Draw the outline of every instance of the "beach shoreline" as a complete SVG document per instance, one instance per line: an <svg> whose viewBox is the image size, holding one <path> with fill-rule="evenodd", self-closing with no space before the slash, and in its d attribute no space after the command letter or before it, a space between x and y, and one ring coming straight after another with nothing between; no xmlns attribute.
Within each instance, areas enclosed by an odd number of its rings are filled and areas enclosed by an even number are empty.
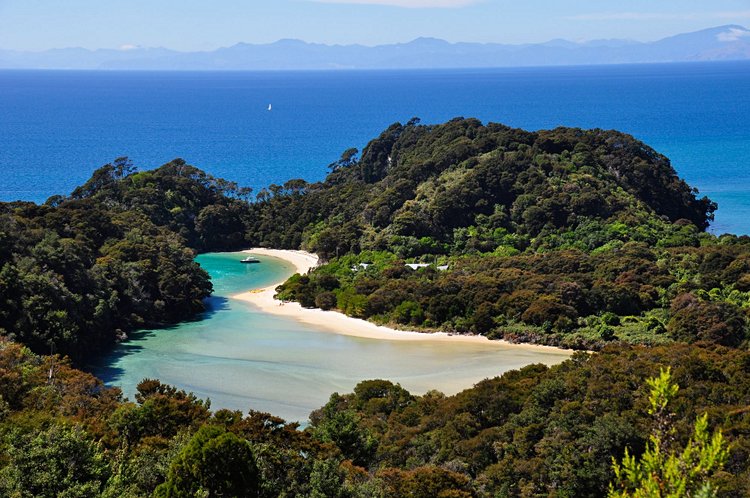
<svg viewBox="0 0 750 498"><path fill-rule="evenodd" d="M246 302L267 313L287 317L312 326L324 332L370 339L397 341L408 341L459 342L480 343L489 347L496 347L500 349L513 349L554 353L568 353L572 355L573 351L545 345L511 343L503 340L491 340L483 336L454 334L442 332L431 332L405 331L377 325L368 321L347 316L337 311L304 308L297 302L284 302L274 299L275 288L283 282L278 282L266 287L255 289L233 295L232 298ZM303 251L256 248L242 251L247 254L265 256L282 260L293 265L297 273L304 274L319 264L317 255Z"/></svg>

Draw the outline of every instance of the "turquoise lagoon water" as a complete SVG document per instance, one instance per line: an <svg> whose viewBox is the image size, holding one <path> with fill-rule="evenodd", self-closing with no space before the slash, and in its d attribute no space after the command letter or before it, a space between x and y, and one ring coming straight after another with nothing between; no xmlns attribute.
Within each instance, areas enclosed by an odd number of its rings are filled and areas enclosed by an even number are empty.
<svg viewBox="0 0 750 498"><path fill-rule="evenodd" d="M212 276L216 293L208 301L210 309L199 320L164 329L135 333L131 340L120 345L92 371L111 385L119 386L131 400L137 384L144 378L156 378L211 400L213 408L251 409L269 412L289 420L305 421L312 410L321 407L333 392L350 392L357 382L367 379L384 378L397 382L415 394L437 389L448 394L470 387L476 382L531 363L555 364L567 358L567 352L535 351L493 343L480 343L372 340L319 331L287 318L269 315L229 296L252 288L263 287L284 279L294 271L292 265L275 258L259 256L260 264L240 264L242 253L215 253L198 256L198 261Z"/></svg>

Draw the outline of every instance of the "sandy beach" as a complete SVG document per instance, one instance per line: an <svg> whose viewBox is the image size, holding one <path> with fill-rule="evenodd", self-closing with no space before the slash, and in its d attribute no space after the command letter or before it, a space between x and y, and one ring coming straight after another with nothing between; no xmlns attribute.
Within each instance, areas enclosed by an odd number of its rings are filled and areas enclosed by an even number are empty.
<svg viewBox="0 0 750 498"><path fill-rule="evenodd" d="M304 308L299 303L293 302L282 303L274 298L275 289L282 281L269 286L233 295L233 298L250 303L263 311L271 314L285 316L327 332L373 339L397 341L445 341L482 343L488 346L496 346L503 349L514 348L537 351L564 352L572 354L574 352L549 346L526 344L516 344L505 341L493 341L481 336L450 334L442 332L427 333L423 332L399 330L374 324L365 320L350 317L338 312ZM305 251L282 250L258 248L242 251L249 254L266 256L280 259L292 264L298 273L303 274L318 265L319 259L316 255Z"/></svg>

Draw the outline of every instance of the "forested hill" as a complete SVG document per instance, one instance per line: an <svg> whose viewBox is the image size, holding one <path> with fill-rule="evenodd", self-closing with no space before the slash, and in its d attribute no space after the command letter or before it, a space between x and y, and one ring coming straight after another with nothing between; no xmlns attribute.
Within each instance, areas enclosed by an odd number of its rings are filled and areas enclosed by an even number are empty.
<svg viewBox="0 0 750 498"><path fill-rule="evenodd" d="M613 131L560 128L548 131L530 132L461 117L441 125L423 126L415 119L405 125L394 124L367 145L359 158L357 149L346 150L324 182L311 185L297 179L261 192L251 208L249 239L253 245L305 249L318 253L328 263L308 276L291 278L280 290L282 298L300 301L304 306L338 310L357 317L403 327L469 333L574 347L594 348L616 340L647 343L711 341L735 347L747 339L747 304L750 298L750 249L747 237L714 236L705 232L717 206L679 178L667 158L627 134ZM420 263L428 267L412 271L405 263Z"/></svg>
<svg viewBox="0 0 750 498"><path fill-rule="evenodd" d="M155 170L140 172L124 157L96 170L91 179L68 196L55 196L41 206L30 203L0 203L0 335L23 343L37 352L66 354L81 362L135 328L184 320L205 309L202 300L211 293L209 276L193 260L196 251L236 249L245 245L245 220L248 204L241 199L248 192L231 183L213 178L178 159Z"/></svg>
<svg viewBox="0 0 750 498"><path fill-rule="evenodd" d="M696 192L677 176L668 159L631 136L614 131L559 128L551 131L529 132L492 123L485 125L475 119L456 119L442 125L422 126L415 119L404 125L394 124L367 145L358 160L356 148L345 151L340 160L330 165L332 172L323 183L310 185L296 179L259 195L256 222L252 231L254 241L261 245L295 247L302 244L326 258L360 250L391 250L404 258L428 254L456 254L474 249L486 252L503 245L523 249L544 244L562 245L571 230L585 228L589 236L578 244L593 249L612 238L606 233L614 228L621 231L649 225L663 230L662 219L705 230L716 206L706 198L696 199ZM645 239L654 234L627 234L627 239Z"/></svg>

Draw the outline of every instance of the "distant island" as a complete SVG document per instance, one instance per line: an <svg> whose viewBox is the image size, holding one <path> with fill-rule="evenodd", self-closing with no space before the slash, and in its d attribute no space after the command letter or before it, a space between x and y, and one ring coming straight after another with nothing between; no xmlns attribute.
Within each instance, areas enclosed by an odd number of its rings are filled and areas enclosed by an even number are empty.
<svg viewBox="0 0 750 498"><path fill-rule="evenodd" d="M123 49L101 49L65 48L34 52L0 50L0 68L9 69L158 70L300 70L458 68L474 68L678 62L744 60L750 59L750 30L738 25L724 25L690 33L680 34L651 42L611 39L576 42L556 39L542 43L514 45L494 43L450 43L436 38L419 38L409 42L375 46L354 45L327 45L287 39L268 44L253 44L241 43L206 52L180 52L164 48L127 47Z"/></svg>

